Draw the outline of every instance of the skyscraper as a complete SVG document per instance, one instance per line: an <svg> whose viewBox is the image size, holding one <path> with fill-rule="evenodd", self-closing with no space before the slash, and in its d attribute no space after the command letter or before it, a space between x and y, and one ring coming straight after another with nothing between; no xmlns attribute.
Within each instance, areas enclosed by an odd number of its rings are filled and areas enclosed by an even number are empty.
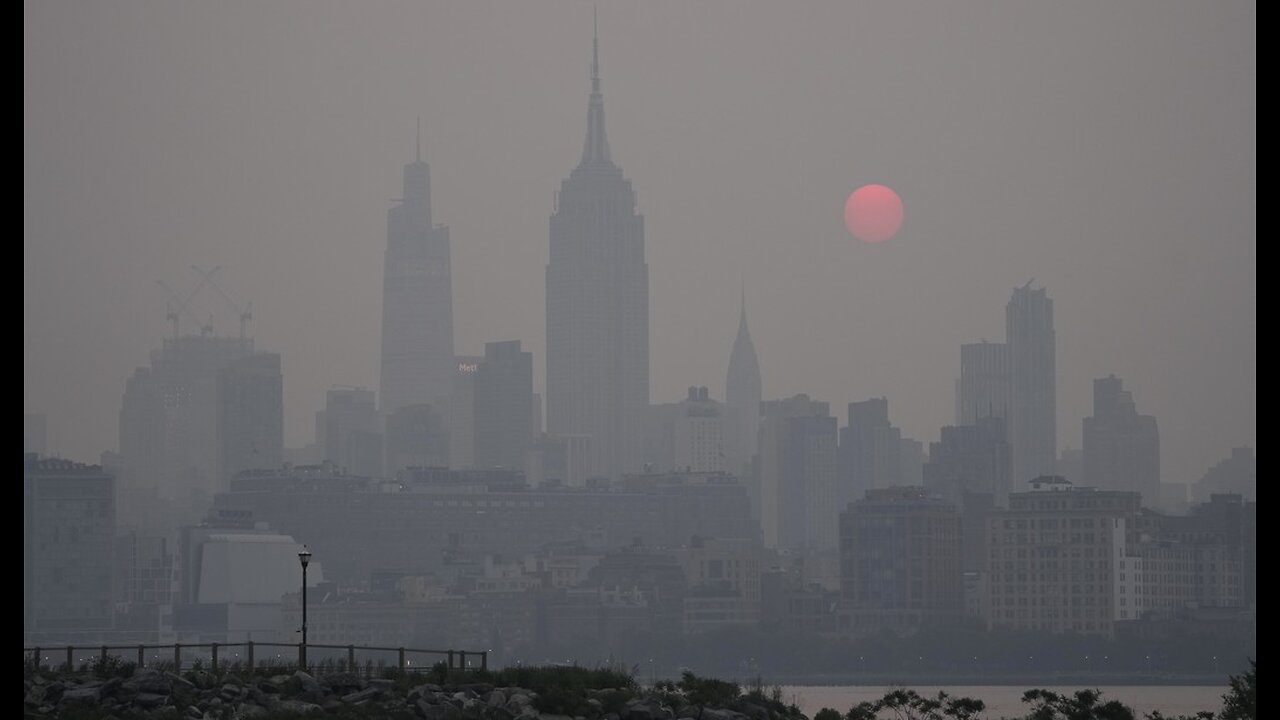
<svg viewBox="0 0 1280 720"><path fill-rule="evenodd" d="M956 386L956 415L955 424L960 426L973 425L977 419L991 415L1008 418L1010 412L1012 379L1008 344L984 342L963 344L961 348L961 371Z"/></svg>
<svg viewBox="0 0 1280 720"><path fill-rule="evenodd" d="M1138 414L1130 392L1123 389L1122 379L1112 376L1094 380L1094 415L1083 419L1083 441L1084 479L1086 484L1106 489L1134 491L1142 495L1144 505L1154 507L1160 503L1160 446L1156 417Z"/></svg>
<svg viewBox="0 0 1280 720"><path fill-rule="evenodd" d="M593 60L586 136L581 161L562 184L550 222L550 251L546 274L547 350L547 427L551 434L589 437L588 475L614 477L642 469L643 419L649 400L649 343L648 268L645 261L643 217L635 211L635 196L630 183L610 157L600 85L597 42L593 42Z"/></svg>
<svg viewBox="0 0 1280 720"><path fill-rule="evenodd" d="M848 425L840 430L839 438L840 492L837 499L840 508L862 497L867 490L894 487L902 484L901 465L902 450L900 428L890 425L887 398L881 397L848 404Z"/></svg>
<svg viewBox="0 0 1280 720"><path fill-rule="evenodd" d="M838 543L838 516L841 509L837 478L837 420L829 414L829 403L814 401L804 394L762 403L758 472L759 487L753 488L752 498L760 518L765 546L778 549L834 550Z"/></svg>
<svg viewBox="0 0 1280 720"><path fill-rule="evenodd" d="M216 410L218 454L218 481L220 489L226 489L230 478L245 470L278 468L283 461L283 382L280 355L275 353L257 353L232 362L219 370L216 381Z"/></svg>
<svg viewBox="0 0 1280 720"><path fill-rule="evenodd" d="M474 386L474 429L475 467L480 468L501 468L524 472L533 440L533 366L532 353L522 350L520 340L486 343L484 359L476 370Z"/></svg>
<svg viewBox="0 0 1280 720"><path fill-rule="evenodd" d="M1029 283L1015 290L1006 308L1006 329L1012 381L1009 435L1012 447L1013 485L1019 486L1038 476L1054 474L1056 457L1056 351L1053 318L1053 301L1047 297L1045 289L1033 289Z"/></svg>
<svg viewBox="0 0 1280 720"><path fill-rule="evenodd" d="M57 459L40 459L31 453L24 458L24 636L30 641L68 641L84 637L85 632L112 628L114 608L112 562L116 525L115 478L101 468Z"/></svg>
<svg viewBox="0 0 1280 720"><path fill-rule="evenodd" d="M381 413L389 415L404 406L428 403L444 408L451 389L454 363L450 246L448 227L432 224L429 165L421 159L420 142L415 161L404 166L403 197L388 212L387 247L385 253L380 391Z"/></svg>
<svg viewBox="0 0 1280 720"><path fill-rule="evenodd" d="M725 400L732 426L726 443L732 471L746 478L750 473L752 459L757 449L762 388L761 374L758 360L748 327L745 309L745 290L740 307L740 321L728 364Z"/></svg>
<svg viewBox="0 0 1280 720"><path fill-rule="evenodd" d="M253 341L245 337L225 337L204 334L166 337L161 348L152 352L149 366L136 369L126 384L119 419L121 517L128 524L138 524L157 512L140 507L138 493L154 495L191 521L203 514L213 493L221 488L218 375L225 367L254 355Z"/></svg>

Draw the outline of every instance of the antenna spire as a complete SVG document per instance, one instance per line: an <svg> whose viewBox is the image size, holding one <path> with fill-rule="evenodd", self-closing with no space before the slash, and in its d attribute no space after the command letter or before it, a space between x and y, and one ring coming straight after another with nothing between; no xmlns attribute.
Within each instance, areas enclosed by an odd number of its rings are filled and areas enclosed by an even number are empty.
<svg viewBox="0 0 1280 720"><path fill-rule="evenodd" d="M415 162L421 162L421 119L419 115L416 122L415 153Z"/></svg>

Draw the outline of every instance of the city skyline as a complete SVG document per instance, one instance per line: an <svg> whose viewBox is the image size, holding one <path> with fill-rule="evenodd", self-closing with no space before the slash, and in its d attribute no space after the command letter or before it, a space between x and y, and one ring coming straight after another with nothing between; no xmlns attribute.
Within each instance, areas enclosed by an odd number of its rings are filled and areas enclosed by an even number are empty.
<svg viewBox="0 0 1280 720"><path fill-rule="evenodd" d="M609 6L602 11L602 41L609 49L618 153L641 192L637 210L648 217L652 297L652 402L676 401L689 384L718 385L744 273L752 296L752 334L765 364L770 399L802 393L835 405L886 395L905 436L930 442L951 420L958 344L999 338L999 310L1009 290L1033 276L1056 300L1059 447L1078 448L1080 420L1089 414L1091 380L1114 373L1125 378L1163 427L1165 480L1189 483L1238 445L1256 445L1256 338L1252 94L1227 104L1205 83L1251 54L1172 47L1158 28L1137 37L1166 60L1202 70L1189 81L1195 108L1241 111L1217 121L1224 155L1194 158L1195 168L1238 192L1210 196L1193 224L1159 198L1160 178L1130 162L1168 146L1168 137L1155 131L1114 166L1105 156L1142 113L1104 81L1066 85L1078 102L1102 102L1109 125L1095 125L1074 115L1046 116L1028 98L1013 141L1041 148L1039 170L998 153L960 166L978 170L981 191L930 184L909 141L940 129L918 113L884 144L890 115L910 109L891 89L922 101L938 89L920 79L861 75L797 117L828 144L800 145L786 132L750 134L751 78L785 105L832 78L813 53L854 53L821 25L858 16L869 26L924 22L910 10L820 8L812 18L763 11L770 20L816 36L797 51L823 78L793 89L761 65L688 64L688 77L646 70L644 48L655 22L632 9ZM489 86L505 87L499 67L482 71L483 94L446 82L446 70L430 74L444 88L408 101L368 102L356 127L375 139L361 158L339 151L345 163L376 170L378 179L339 199L338 167L315 163L318 148L348 148L342 131L322 119L298 127L298 148L281 147L277 158L321 192L291 193L241 154L256 142L252 132L228 146L232 121L197 114L184 100L156 95L165 78L142 72L133 91L171 112L154 128L108 97L53 94L29 81L38 66L81 81L81 65L28 45L26 129L24 400L28 409L47 413L50 450L90 462L111 446L122 381L165 333L163 298L149 290L157 277L173 277L194 260L228 266L237 296L255 299L254 336L284 360L287 445L302 445L329 385L377 386L377 247L392 168L405 161L415 115L424 115L425 146L443 180L436 187L455 232L459 349L476 353L487 339L519 337L534 354L536 391L545 357L538 314L547 202L568 148L580 142L581 73L588 19L580 8L552 15L565 48L513 37L520 49L542 48L547 66L502 68L547 96L516 93L540 129L535 134L513 117L484 112L472 135L455 118L487 109ZM841 197L860 183L882 180L898 185L908 208L904 233L879 248L856 245L840 228ZM125 189L104 186L92 166L114 160L117 143L140 152L180 146L194 158L229 152L186 186L166 180L170 160L138 169ZM692 22L672 36L671 64L693 50L697 31L737 48L705 9L655 12L665 28L675 14ZM1054 127L1091 131L1096 143L1065 168L1044 163ZM525 154L504 176L477 138L500 150L508 132L544 147L545 165ZM210 198L253 209L248 190L292 210L292 217L230 221ZM754 136L760 177L734 193L716 186L739 173L732 148ZM1005 173L1057 185L1021 196L1022 208L993 202ZM713 75L731 105L695 105L688 81ZM107 111L96 124L41 114L74 100ZM83 360L50 353L73 331L102 346ZM1092 43L1146 74L1155 70L1103 32ZM142 61L118 47L88 44L89 51L122 71ZM506 27L512 18L459 11L458 23L475 31ZM74 212L53 214L42 198L52 182L65 183ZM1080 69L1076 51L1053 44L1027 58L1042 73L1055 52ZM1154 184L1149 195L1108 185L1105 169ZM111 197L134 213L153 208L148 224L97 208ZM330 8L310 31L333 34L347 9ZM65 22L58 9L28 8L28 25ZM1038 28L1070 10L1024 9L1025 21ZM1195 115L1174 114L1165 133L1191 133ZM864 128L831 145L837 117ZM1158 84L1150 92L1158 107L1184 95ZM122 265L111 256L149 249L148 262ZM61 371L83 379L74 393L49 379ZM1199 9L1176 7L1169 22L1197 22ZM1092 198L1090 219L1063 213L1065 207ZM228 100L258 85L238 75L239 90L214 86ZM459 201L480 186L491 189L485 205ZM995 137L978 133L969 142L995 152ZM227 185L245 173L263 178L240 190ZM126 30L109 16L100 29L115 38ZM795 191L762 168L802 179ZM341 281L338 306L319 294ZM1081 194L1068 185L1084 179L1099 183ZM262 60L264 36L245 38ZM66 151L99 163L65 164ZM220 76L196 68L196 86ZM194 61L200 52L155 48ZM184 118L202 131L174 132ZM923 264L951 267L965 276L931 270ZM496 286L503 298L481 308ZM1071 236L1075 253L1056 251ZM110 303L85 301L103 290ZM162 10L149 23L173 22ZM992 55L1020 50L1004 43ZM738 28L758 40L759 27ZM139 140L149 126L159 137Z"/></svg>

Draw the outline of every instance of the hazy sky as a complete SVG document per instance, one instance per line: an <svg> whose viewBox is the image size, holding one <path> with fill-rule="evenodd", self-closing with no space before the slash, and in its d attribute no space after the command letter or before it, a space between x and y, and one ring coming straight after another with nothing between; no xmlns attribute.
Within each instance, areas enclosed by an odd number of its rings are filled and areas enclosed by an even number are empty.
<svg viewBox="0 0 1280 720"><path fill-rule="evenodd" d="M651 285L652 401L677 401L689 384L707 385L721 398L742 276L767 398L806 392L833 405L887 394L892 418L910 436L930 441L951 421L960 342L1004 338L1004 306L1013 287L1033 278L1056 300L1060 445L1078 446L1094 378L1115 372L1161 426L1165 481L1191 481L1235 445L1256 443L1256 14L1252 2L1150 2L787 3L600 3L601 69L613 157L634 183L645 222ZM581 153L586 116L592 5L588 3L38 2L24 7L24 406L48 414L51 449L83 461L117 445L117 412L126 378L168 331L159 279L191 287L190 265L222 265L222 281L239 300L253 300L257 346L284 354L287 443L303 444L330 384L377 386L382 267L388 200L398 196L418 115L432 172L435 220L451 226L457 351L480 352L484 341L519 338L534 351L537 387L544 377L544 277L553 194ZM894 186L907 205L904 231L880 247L853 242L842 226L843 197L867 181ZM236 318L214 294L196 304L226 334L237 332Z"/></svg>

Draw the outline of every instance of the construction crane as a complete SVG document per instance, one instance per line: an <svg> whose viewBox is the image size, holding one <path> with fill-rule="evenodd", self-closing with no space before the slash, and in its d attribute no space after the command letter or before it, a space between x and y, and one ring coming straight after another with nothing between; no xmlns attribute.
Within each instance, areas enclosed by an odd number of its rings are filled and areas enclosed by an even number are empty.
<svg viewBox="0 0 1280 720"><path fill-rule="evenodd" d="M218 295L237 313L239 320L240 339L245 341L247 333L247 324L252 318L252 301L242 306L234 300L216 280L215 275L221 270L221 266L216 266L211 269L206 270L192 264L192 268L201 278L201 285L207 285L213 288Z"/></svg>
<svg viewBox="0 0 1280 720"><path fill-rule="evenodd" d="M166 318L172 325L174 339L179 338L179 318L185 315L198 328L203 336L212 333L212 318L206 323L202 323L190 308L190 303L203 288L207 280L202 280L195 289L184 297L163 280L157 280L156 283L165 291L169 298L166 302Z"/></svg>

